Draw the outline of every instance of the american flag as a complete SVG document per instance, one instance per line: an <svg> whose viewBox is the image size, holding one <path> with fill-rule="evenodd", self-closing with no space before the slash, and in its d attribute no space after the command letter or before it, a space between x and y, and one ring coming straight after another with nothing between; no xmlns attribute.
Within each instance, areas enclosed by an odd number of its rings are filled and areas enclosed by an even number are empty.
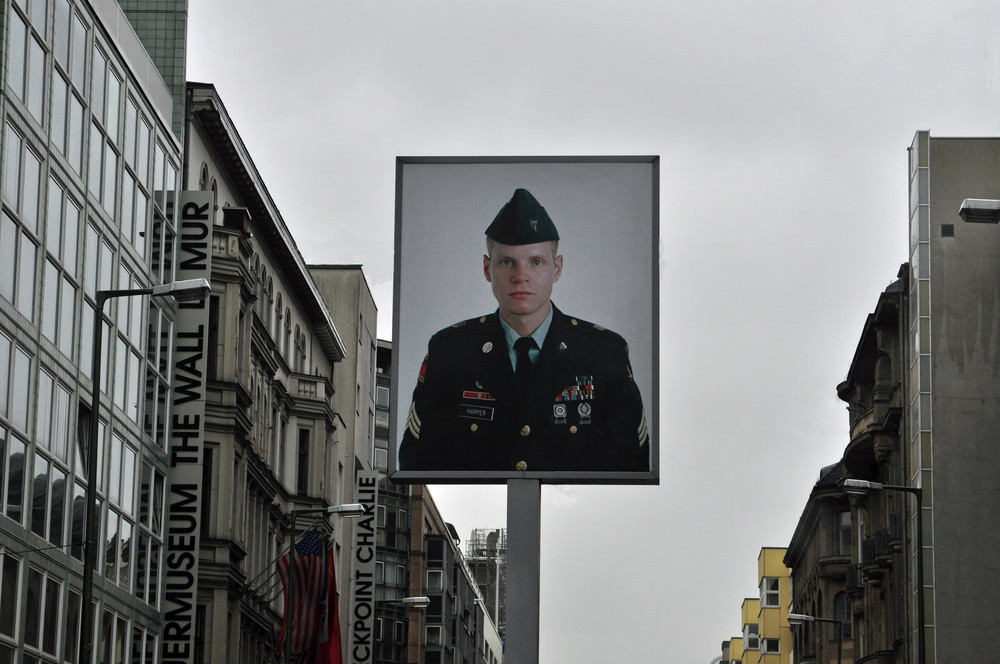
<svg viewBox="0 0 1000 664"><path fill-rule="evenodd" d="M342 644L338 606L338 595L333 550L332 544L327 550L326 561L327 566L326 585L326 592L320 605L319 616L319 630L315 658L312 664L343 664L342 653Z"/></svg>
<svg viewBox="0 0 1000 664"><path fill-rule="evenodd" d="M284 589L285 613L278 648L282 651L289 642L293 652L303 653L309 649L316 640L323 622L320 618L320 613L327 601L327 579L328 575L326 553L316 529L307 532L295 546L294 560L290 551L278 560L278 571Z"/></svg>

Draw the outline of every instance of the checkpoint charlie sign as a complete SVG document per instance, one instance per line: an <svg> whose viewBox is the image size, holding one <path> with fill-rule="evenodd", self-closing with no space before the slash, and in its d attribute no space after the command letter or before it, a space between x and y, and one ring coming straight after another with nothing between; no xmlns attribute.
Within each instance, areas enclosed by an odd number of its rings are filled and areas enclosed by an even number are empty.
<svg viewBox="0 0 1000 664"><path fill-rule="evenodd" d="M355 522L352 557L353 567L351 582L351 604L347 627L350 635L349 660L352 664L368 664L374 661L375 625L376 540L378 471L358 471L355 492L357 501L365 506L366 514Z"/></svg>

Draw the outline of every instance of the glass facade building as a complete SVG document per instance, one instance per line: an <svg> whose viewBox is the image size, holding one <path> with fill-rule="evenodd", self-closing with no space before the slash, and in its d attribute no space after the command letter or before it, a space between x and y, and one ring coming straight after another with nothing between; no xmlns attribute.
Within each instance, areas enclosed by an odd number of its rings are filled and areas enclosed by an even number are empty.
<svg viewBox="0 0 1000 664"><path fill-rule="evenodd" d="M182 145L172 129L173 99L116 3L67 0L6 0L3 4L3 93L0 99L2 193L0 256L7 265L0 276L0 607L0 662L77 662L86 487L96 481L100 522L95 585L95 649L98 661L155 661L160 618L164 491L167 468L165 444L169 418L169 366L175 303L141 296L111 299L103 311L96 311L97 290L146 288L174 280L175 210ZM93 389L100 389L98 467L86 466ZM101 385L93 386L92 367L95 323L103 326Z"/></svg>

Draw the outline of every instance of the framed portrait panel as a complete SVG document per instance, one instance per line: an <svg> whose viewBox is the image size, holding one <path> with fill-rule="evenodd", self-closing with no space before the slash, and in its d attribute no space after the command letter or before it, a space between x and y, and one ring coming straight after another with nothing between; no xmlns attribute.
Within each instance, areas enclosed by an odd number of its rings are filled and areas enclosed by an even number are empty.
<svg viewBox="0 0 1000 664"><path fill-rule="evenodd" d="M394 481L421 483L498 483L513 479L537 479L549 483L658 484L659 158L654 156L578 157L397 157L392 390L390 430L390 475ZM538 301L529 315L548 313L543 323L523 334L533 337L527 361L520 361L517 323L527 319L521 308ZM519 362L530 371L526 379L516 368Z"/></svg>

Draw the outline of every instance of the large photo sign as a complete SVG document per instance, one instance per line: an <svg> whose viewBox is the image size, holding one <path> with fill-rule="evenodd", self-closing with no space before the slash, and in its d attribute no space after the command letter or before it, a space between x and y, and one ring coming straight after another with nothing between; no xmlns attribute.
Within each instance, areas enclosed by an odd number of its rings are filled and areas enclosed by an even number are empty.
<svg viewBox="0 0 1000 664"><path fill-rule="evenodd" d="M519 477L557 483L658 483L658 293L659 241L657 157L412 158L397 158L396 227L393 336L394 342L392 479L399 482L501 482Z"/></svg>

